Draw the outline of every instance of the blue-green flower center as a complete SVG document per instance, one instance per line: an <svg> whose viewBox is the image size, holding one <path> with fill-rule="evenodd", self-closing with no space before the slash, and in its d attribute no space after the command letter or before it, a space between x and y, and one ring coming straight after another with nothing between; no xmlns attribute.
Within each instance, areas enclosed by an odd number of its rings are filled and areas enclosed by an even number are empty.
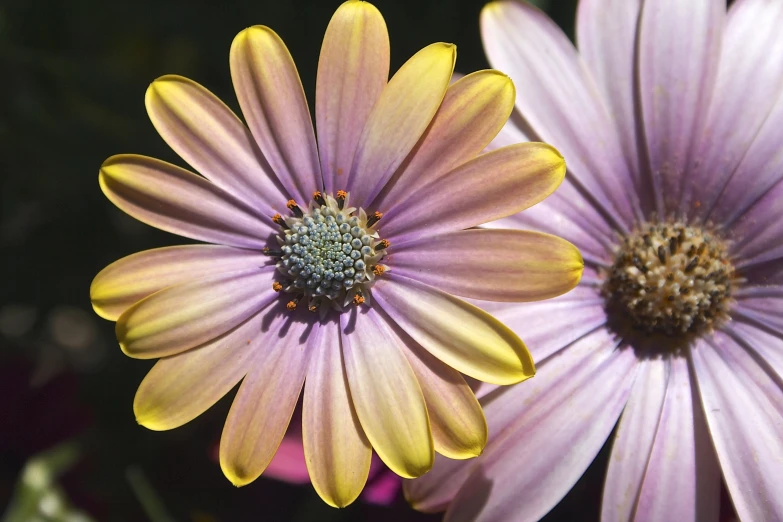
<svg viewBox="0 0 783 522"><path fill-rule="evenodd" d="M279 281L275 283L275 289L295 294L288 307L294 311L299 301L306 298L309 310L316 311L327 306L340 309L349 303L362 304L370 295L369 291L376 276L380 275L389 268L379 263L385 255L388 242L380 239L374 227L381 215L376 213L368 217L364 210L348 207L346 193L339 191L337 199L317 192L307 211L303 211L292 200L288 205L294 215L286 218L275 216L275 221L284 229L277 239L281 249L272 253L279 257L277 268L281 276Z"/></svg>

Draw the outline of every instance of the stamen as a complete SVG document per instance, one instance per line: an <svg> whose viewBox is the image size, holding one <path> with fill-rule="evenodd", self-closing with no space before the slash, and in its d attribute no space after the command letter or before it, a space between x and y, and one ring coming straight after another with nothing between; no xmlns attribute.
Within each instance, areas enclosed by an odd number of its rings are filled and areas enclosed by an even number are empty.
<svg viewBox="0 0 783 522"><path fill-rule="evenodd" d="M336 198L338 205L339 210L343 210L345 202L347 196L347 192L342 190L338 190L336 194Z"/></svg>
<svg viewBox="0 0 783 522"><path fill-rule="evenodd" d="M356 293L353 298L353 304L357 306L358 306L365 303L365 299L360 293Z"/></svg>
<svg viewBox="0 0 783 522"><path fill-rule="evenodd" d="M298 206L294 200L289 200L286 205L289 210L291 210L294 215L298 218L302 218L303 216L303 212L299 206Z"/></svg>
<svg viewBox="0 0 783 522"><path fill-rule="evenodd" d="M385 268L381 265L375 265L373 268L373 272L376 276L380 276L381 275L385 272Z"/></svg>
<svg viewBox="0 0 783 522"><path fill-rule="evenodd" d="M273 216L272 217L272 221L276 224L284 229L288 229L289 228L285 221L279 213L277 213Z"/></svg>
<svg viewBox="0 0 783 522"><path fill-rule="evenodd" d="M283 251L281 250L275 249L271 249L268 247L264 247L262 250L263 254L272 257L282 257L283 255Z"/></svg>
<svg viewBox="0 0 783 522"><path fill-rule="evenodd" d="M325 200L322 193L319 191L315 191L313 194L313 200L321 206L326 205L326 201Z"/></svg>
<svg viewBox="0 0 783 522"><path fill-rule="evenodd" d="M275 281L272 286L273 290L276 292L280 292L283 288L282 284L279 282Z"/></svg>
<svg viewBox="0 0 783 522"><path fill-rule="evenodd" d="M386 239L383 239L374 247L375 251L388 249L390 246L390 241Z"/></svg>
<svg viewBox="0 0 783 522"><path fill-rule="evenodd" d="M371 227L381 219L383 215L381 212L375 211L373 215L368 218L367 223L367 227L369 228Z"/></svg>
<svg viewBox="0 0 783 522"><path fill-rule="evenodd" d="M302 297L298 297L295 299L293 299L287 303L286 307L288 310L292 312L296 310L297 308L298 303L301 298Z"/></svg>

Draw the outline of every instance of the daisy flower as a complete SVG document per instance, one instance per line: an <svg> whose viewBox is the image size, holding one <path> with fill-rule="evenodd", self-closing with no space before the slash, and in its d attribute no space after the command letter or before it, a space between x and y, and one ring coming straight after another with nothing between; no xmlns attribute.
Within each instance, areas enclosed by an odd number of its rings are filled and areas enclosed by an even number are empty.
<svg viewBox="0 0 783 522"><path fill-rule="evenodd" d="M160 135L198 174L155 159L134 155L113 156L100 167L100 188L116 206L146 224L212 245L188 245L145 251L122 259L105 268L92 283L91 298L97 314L114 321L121 349L132 358L160 358L140 385L133 403L137 422L155 431L175 428L198 416L241 381L223 430L219 451L220 468L232 483L244 486L265 470L282 439L298 399L303 394L302 433L307 466L316 491L330 504L342 507L357 498L369 473L372 448L399 476L416 477L431 469L435 451L453 458L467 458L481 453L488 433L480 405L459 372L501 385L522 381L535 373L530 355L516 335L489 314L453 295L490 300L535 300L559 295L574 287L582 273L582 259L572 244L550 235L528 231L466 229L513 214L544 199L563 181L565 162L556 150L542 143L521 144L479 155L501 129L514 107L513 82L497 71L479 71L449 86L456 55L455 46L437 42L416 53L389 79L389 41L382 15L369 3L348 1L337 10L326 31L317 73L315 118L317 137L294 61L279 36L263 25L246 29L235 38L230 51L230 72L247 127L209 90L185 78L167 75L153 82L146 93L147 112Z"/></svg>
<svg viewBox="0 0 783 522"><path fill-rule="evenodd" d="M563 498L611 436L611 452L605 479L601 512L602 521L717 521L722 477L741 521L783 520L783 260L783 60L783 1L736 0L727 12L724 0L582 0L578 6L577 50L553 22L529 4L505 1L488 4L480 16L483 41L491 64L508 72L517 85L517 113L495 145L536 138L555 144L569 162L569 175L556 194L527 212L499 221L492 226L556 232L580 247L586 263L585 276L574 292L543 304L485 305L529 343L539 371L531 385L492 390L482 398L491 437L484 455L468 464L440 461L429 475L407 486L407 497L421 510L439 510L449 505L446 521L520 521L540 519Z"/></svg>

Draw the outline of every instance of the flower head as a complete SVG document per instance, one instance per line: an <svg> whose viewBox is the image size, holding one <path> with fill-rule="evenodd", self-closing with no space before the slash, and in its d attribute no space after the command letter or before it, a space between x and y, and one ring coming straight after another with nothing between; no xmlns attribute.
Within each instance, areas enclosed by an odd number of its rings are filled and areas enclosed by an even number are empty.
<svg viewBox="0 0 783 522"><path fill-rule="evenodd" d="M497 145L536 137L554 143L569 161L569 174L557 193L531 210L492 225L557 232L578 246L586 259L585 277L573 292L543 304L485 305L528 341L538 365L536 387L517 386L488 392L482 399L491 434L486 452L471 466L441 461L430 474L409 486L408 498L421 509L436 510L452 502L445 520L536 520L553 508L579 478L615 429L603 493L602 520L717 520L721 472L740 520L783 520L783 385L783 176L780 129L783 114L782 3L763 0L737 0L726 13L726 2L715 0L581 0L578 13L577 51L554 23L528 4L505 1L488 4L481 16L482 35L489 60L517 81L517 115L498 137Z"/></svg>
<svg viewBox="0 0 783 522"><path fill-rule="evenodd" d="M111 157L100 169L100 184L107 197L126 213L161 229L208 243L151 250L124 258L104 269L93 282L90 295L97 313L116 322L116 333L124 353L136 358L161 358L141 384L133 404L138 422L155 431L178 427L199 415L242 380L222 433L219 455L224 474L236 485L248 484L263 472L281 441L303 387L303 442L312 484L326 501L339 507L354 501L367 479L372 449L398 475L415 478L431 468L435 451L456 459L479 455L486 441L486 424L477 400L459 372L502 385L532 377L533 363L522 341L491 315L451 295L498 300L536 300L570 291L582 273L582 258L569 242L536 232L465 229L521 211L550 195L564 178L564 160L553 148L541 143L522 144L479 155L501 128L514 107L514 88L509 78L495 71L480 71L449 85L456 55L455 46L436 42L417 53L388 81L390 43L381 14L368 2L348 1L339 8L329 24L322 47L316 86L316 137L300 79L288 50L271 28L256 26L242 31L231 46L230 63L233 82L248 128L207 89L183 77L165 76L152 83L145 98L150 119L166 142L202 176L152 158L127 155Z"/></svg>

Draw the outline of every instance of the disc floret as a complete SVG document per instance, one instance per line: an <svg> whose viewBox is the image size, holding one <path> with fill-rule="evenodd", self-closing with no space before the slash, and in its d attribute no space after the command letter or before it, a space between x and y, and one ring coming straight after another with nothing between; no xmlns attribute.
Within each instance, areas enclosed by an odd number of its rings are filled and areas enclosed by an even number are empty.
<svg viewBox="0 0 783 522"><path fill-rule="evenodd" d="M604 284L603 291L608 303L624 311L633 326L649 334L660 333L672 336L699 332L710 329L717 323L727 318L734 275L734 269L728 258L726 245L714 234L700 227L687 226L681 223L646 224L636 232L626 236L617 251L616 257Z"/></svg>
<svg viewBox="0 0 783 522"><path fill-rule="evenodd" d="M275 290L295 294L288 304L288 309L293 311L301 299L306 299L307 309L313 312L321 310L324 314L330 307L340 310L350 303L360 305L368 302L371 287L375 279L390 268L380 263L389 245L388 240L381 240L375 227L382 215L378 211L368 217L364 209L351 207L348 203L349 194L339 190L336 198L317 190L305 212L292 199L287 205L293 216L281 217L278 213L273 220L281 227L281 233L277 236L278 250L265 249L265 253L279 257L277 267L282 279L273 284Z"/></svg>

